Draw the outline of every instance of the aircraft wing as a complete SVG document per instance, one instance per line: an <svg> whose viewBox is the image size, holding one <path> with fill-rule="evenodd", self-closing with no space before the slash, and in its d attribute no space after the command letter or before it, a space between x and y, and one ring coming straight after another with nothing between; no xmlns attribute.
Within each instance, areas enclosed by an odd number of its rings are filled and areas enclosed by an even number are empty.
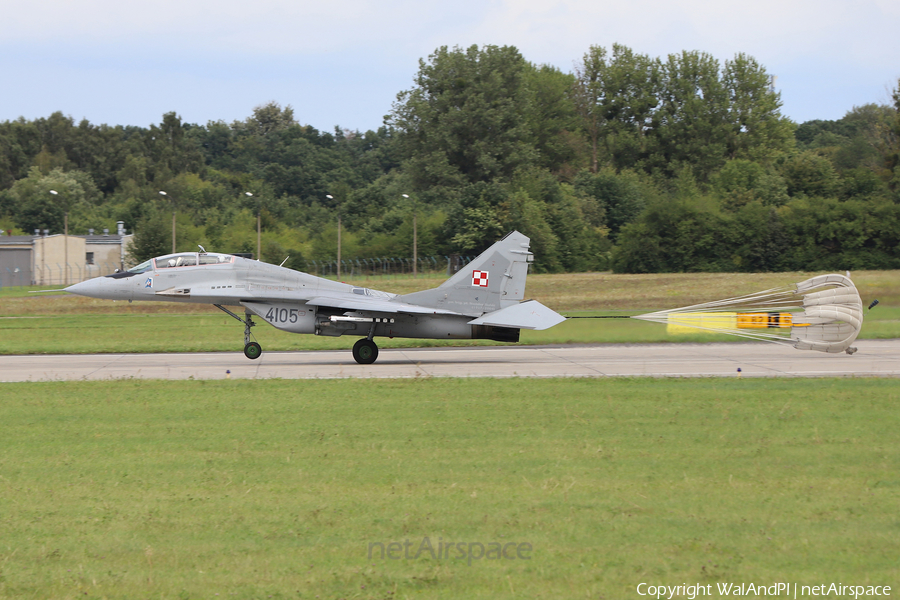
<svg viewBox="0 0 900 600"><path fill-rule="evenodd" d="M386 313L461 315L459 313L448 310L428 307L412 304L351 294L337 294L326 296L316 296L306 301L306 305L337 308L347 310Z"/></svg>

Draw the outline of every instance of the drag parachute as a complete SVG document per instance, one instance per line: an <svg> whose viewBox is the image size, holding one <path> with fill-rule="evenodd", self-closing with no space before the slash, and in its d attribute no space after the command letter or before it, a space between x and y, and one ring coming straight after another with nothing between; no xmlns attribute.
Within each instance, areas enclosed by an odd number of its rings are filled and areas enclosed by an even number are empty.
<svg viewBox="0 0 900 600"><path fill-rule="evenodd" d="M797 284L732 298L680 308L655 312L633 317L638 319L666 324L672 333L687 328L704 330L790 345L798 349L837 353L844 351L851 355L857 349L850 346L858 336L863 320L863 308L859 293L850 279L842 275L832 274L814 277Z"/></svg>

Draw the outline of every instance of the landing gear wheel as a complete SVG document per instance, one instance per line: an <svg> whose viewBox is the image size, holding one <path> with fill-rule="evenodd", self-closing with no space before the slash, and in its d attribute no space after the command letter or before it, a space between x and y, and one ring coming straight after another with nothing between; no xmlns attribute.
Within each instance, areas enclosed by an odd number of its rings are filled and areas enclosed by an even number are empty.
<svg viewBox="0 0 900 600"><path fill-rule="evenodd" d="M371 364L375 362L378 356L378 348L374 341L364 338L357 341L354 345L352 351L353 356L357 363L362 364Z"/></svg>
<svg viewBox="0 0 900 600"><path fill-rule="evenodd" d="M246 344L244 348L244 352L245 356L249 359L256 359L260 357L262 352L261 347L257 342L251 342Z"/></svg>

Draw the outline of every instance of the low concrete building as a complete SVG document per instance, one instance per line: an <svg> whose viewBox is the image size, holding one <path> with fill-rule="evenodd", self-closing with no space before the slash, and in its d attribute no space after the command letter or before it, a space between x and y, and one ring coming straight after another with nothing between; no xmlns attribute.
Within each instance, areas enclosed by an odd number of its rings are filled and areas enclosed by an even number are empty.
<svg viewBox="0 0 900 600"><path fill-rule="evenodd" d="M133 236L122 233L111 235L93 235L83 236L85 244L84 266L86 279L115 272L117 268L122 271L126 266L126 258Z"/></svg>
<svg viewBox="0 0 900 600"><path fill-rule="evenodd" d="M0 236L0 288L4 287L32 285L34 278L33 268L34 264L33 253L33 242L35 238L31 236Z"/></svg>
<svg viewBox="0 0 900 600"><path fill-rule="evenodd" d="M0 236L0 287L36 285L67 285L102 275L110 274L125 267L125 257L133 237L124 233L124 224L120 221L118 234L110 234L79 236L52 235L34 236Z"/></svg>

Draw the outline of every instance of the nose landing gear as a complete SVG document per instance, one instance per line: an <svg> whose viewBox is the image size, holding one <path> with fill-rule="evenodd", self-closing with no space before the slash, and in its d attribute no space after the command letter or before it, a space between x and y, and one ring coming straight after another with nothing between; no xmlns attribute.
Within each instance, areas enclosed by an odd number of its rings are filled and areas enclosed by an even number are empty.
<svg viewBox="0 0 900 600"><path fill-rule="evenodd" d="M244 348L244 353L247 358L251 359L255 359L259 357L262 352L260 344L256 342L248 342Z"/></svg>
<svg viewBox="0 0 900 600"><path fill-rule="evenodd" d="M253 360L259 358L262 353L261 346L256 342L251 340L251 328L257 324L252 321L252 314L248 309L245 313L245 318L243 319L233 312L221 305L215 303L215 306L227 314L245 325L244 338L244 353L247 358Z"/></svg>

